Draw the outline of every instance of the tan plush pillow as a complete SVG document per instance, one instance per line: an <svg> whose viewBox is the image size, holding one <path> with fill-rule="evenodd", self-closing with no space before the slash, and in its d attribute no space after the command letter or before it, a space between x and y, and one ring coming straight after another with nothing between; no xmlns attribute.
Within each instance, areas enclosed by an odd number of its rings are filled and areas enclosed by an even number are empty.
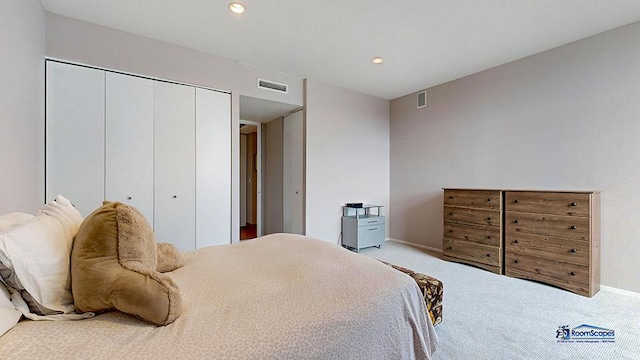
<svg viewBox="0 0 640 360"><path fill-rule="evenodd" d="M142 214L136 209L125 204L105 202L103 206L96 210L85 219L77 233L71 257L71 270L72 288L76 310L84 312L103 312L115 309L138 317L148 322L158 325L167 325L174 321L180 314L182 307L179 289L172 279L156 270L157 264L157 244L151 227Z"/></svg>
<svg viewBox="0 0 640 360"><path fill-rule="evenodd" d="M173 244L167 243L157 243L157 271L162 273L169 272L173 271L185 265L185 263L183 255L180 252Z"/></svg>

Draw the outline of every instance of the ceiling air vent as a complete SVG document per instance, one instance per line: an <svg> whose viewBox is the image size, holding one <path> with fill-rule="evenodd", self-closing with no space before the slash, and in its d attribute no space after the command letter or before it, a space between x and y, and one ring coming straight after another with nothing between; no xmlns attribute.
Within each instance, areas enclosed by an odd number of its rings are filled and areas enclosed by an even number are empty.
<svg viewBox="0 0 640 360"><path fill-rule="evenodd" d="M426 91L422 91L422 92L417 93L417 108L421 108L426 107L427 100L426 97Z"/></svg>
<svg viewBox="0 0 640 360"><path fill-rule="evenodd" d="M288 85L262 79L257 78L257 82L258 88L274 91L282 93L288 93Z"/></svg>

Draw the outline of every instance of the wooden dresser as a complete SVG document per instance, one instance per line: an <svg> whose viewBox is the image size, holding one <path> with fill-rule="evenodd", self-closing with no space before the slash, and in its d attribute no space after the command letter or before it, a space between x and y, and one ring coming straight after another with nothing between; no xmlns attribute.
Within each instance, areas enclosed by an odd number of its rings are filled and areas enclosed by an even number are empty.
<svg viewBox="0 0 640 360"><path fill-rule="evenodd" d="M502 221L502 191L495 190L444 189L444 220L443 253L444 259L473 265L498 274L503 274Z"/></svg>
<svg viewBox="0 0 640 360"><path fill-rule="evenodd" d="M509 276L534 280L550 284L582 295L591 297L600 290L600 194L596 192L556 192L534 191L504 191L505 220L504 225L505 253L505 274Z"/></svg>

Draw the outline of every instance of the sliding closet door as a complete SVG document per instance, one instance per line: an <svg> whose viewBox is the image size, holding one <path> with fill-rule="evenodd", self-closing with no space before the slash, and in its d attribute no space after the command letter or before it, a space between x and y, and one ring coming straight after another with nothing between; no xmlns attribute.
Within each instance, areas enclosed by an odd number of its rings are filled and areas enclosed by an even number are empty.
<svg viewBox="0 0 640 360"><path fill-rule="evenodd" d="M231 240L231 99L229 94L198 88L196 92L196 223L196 248L213 245L230 244Z"/></svg>
<svg viewBox="0 0 640 360"><path fill-rule="evenodd" d="M283 208L283 118L278 118L263 125L264 132L265 154L264 168L265 178L263 189L265 193L264 200L264 234L268 234L284 232L283 223L284 225L283 217L284 213Z"/></svg>
<svg viewBox="0 0 640 360"><path fill-rule="evenodd" d="M187 251L195 249L195 108L195 88L186 86L156 81L154 85L154 100L155 156L154 161L155 167L154 228L158 241L172 243L182 251Z"/></svg>
<svg viewBox="0 0 640 360"><path fill-rule="evenodd" d="M152 80L114 73L106 72L106 160L105 196L108 201L119 201L134 206L142 212L150 223L153 224L153 181L154 171L153 167L154 145L154 86Z"/></svg>
<svg viewBox="0 0 640 360"><path fill-rule="evenodd" d="M283 117L283 228L285 233L304 234L304 192L303 185L304 163L304 142L303 111L301 110Z"/></svg>
<svg viewBox="0 0 640 360"><path fill-rule="evenodd" d="M105 72L89 68L47 61L46 72L46 201L52 200L58 193L64 195L73 203L83 216L86 216L101 205L104 195L104 182Z"/></svg>

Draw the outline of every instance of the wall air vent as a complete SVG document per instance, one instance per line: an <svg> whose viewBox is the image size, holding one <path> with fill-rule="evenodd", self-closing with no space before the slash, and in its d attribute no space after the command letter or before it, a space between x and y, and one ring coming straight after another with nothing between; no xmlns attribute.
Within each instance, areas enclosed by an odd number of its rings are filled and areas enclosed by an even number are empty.
<svg viewBox="0 0 640 360"><path fill-rule="evenodd" d="M271 81L258 78L257 80L257 84L258 88L274 91L282 93L288 93L288 85L284 84L278 83Z"/></svg>
<svg viewBox="0 0 640 360"><path fill-rule="evenodd" d="M426 95L426 91L422 91L422 92L417 93L417 108L421 108L426 107L427 102Z"/></svg>

